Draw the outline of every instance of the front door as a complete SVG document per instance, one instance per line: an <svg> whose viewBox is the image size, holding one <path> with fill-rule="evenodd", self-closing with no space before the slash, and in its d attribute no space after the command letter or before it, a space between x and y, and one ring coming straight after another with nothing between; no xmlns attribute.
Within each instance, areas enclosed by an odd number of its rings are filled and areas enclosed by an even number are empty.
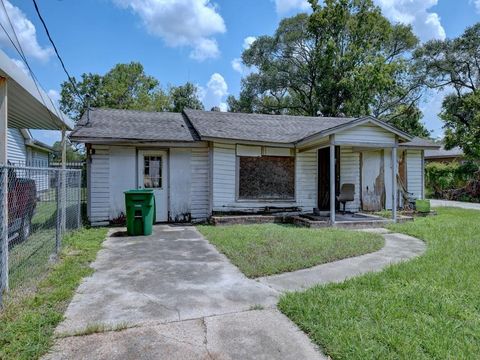
<svg viewBox="0 0 480 360"><path fill-rule="evenodd" d="M366 211L381 211L385 206L385 196L384 163L384 152L380 150L376 150L374 151L368 151L362 152L361 184L362 204L362 209Z"/></svg>
<svg viewBox="0 0 480 360"><path fill-rule="evenodd" d="M318 209L322 211L330 211L330 148L326 147L318 150ZM335 175L336 173L335 183L336 195L340 194L340 147L336 145L335 150ZM336 209L338 209L339 205L336 201Z"/></svg>
<svg viewBox="0 0 480 360"><path fill-rule="evenodd" d="M138 189L153 189L155 198L156 214L156 222L163 222L168 220L168 191L167 162L168 160L166 151L139 151L138 156Z"/></svg>

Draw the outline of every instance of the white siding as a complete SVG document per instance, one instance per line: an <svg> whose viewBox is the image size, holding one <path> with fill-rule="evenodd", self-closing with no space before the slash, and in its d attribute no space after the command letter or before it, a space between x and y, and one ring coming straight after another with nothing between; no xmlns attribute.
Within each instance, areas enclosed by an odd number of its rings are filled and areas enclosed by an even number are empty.
<svg viewBox="0 0 480 360"><path fill-rule="evenodd" d="M25 166L27 159L27 152L25 144L25 140L22 134L20 129L9 128L7 133L8 145L7 159L11 162L16 165L21 165Z"/></svg>
<svg viewBox="0 0 480 360"><path fill-rule="evenodd" d="M213 211L252 210L265 208L266 206L285 207L291 207L295 206L300 207L305 211L311 211L316 206L317 200L317 159L316 150L298 153L296 158L295 181L296 201L236 201L236 146L232 144L213 143L213 194Z"/></svg>
<svg viewBox="0 0 480 360"><path fill-rule="evenodd" d="M117 218L122 214L126 214L124 192L131 189L136 189L136 151L135 147L129 147L111 146L109 150L109 182L110 186L109 193L109 220ZM103 177L104 172L98 173L101 179Z"/></svg>
<svg viewBox="0 0 480 360"><path fill-rule="evenodd" d="M423 198L423 171L422 150L407 150L406 153L407 179L407 188L408 192L413 193L415 197L419 198Z"/></svg>
<svg viewBox="0 0 480 360"><path fill-rule="evenodd" d="M373 143L378 144L395 144L395 134L377 125L370 123L365 124L356 126L345 130L335 134L335 142L349 142L353 144Z"/></svg>
<svg viewBox="0 0 480 360"><path fill-rule="evenodd" d="M169 200L169 220L176 222L188 220L188 214L191 214L191 176L187 176L191 173L191 149L187 148L171 148L169 155Z"/></svg>
<svg viewBox="0 0 480 360"><path fill-rule="evenodd" d="M317 158L317 149L296 154L296 200L297 206L302 208L302 210L310 212L317 207L317 187L318 183L317 178L317 167L318 163Z"/></svg>
<svg viewBox="0 0 480 360"><path fill-rule="evenodd" d="M236 193L235 182L236 162L235 145L231 144L224 144L214 143L213 150L213 211L222 211L226 207L234 206Z"/></svg>
<svg viewBox="0 0 480 360"><path fill-rule="evenodd" d="M200 220L208 218L210 215L210 186L209 181L210 177L209 156L209 148L192 148L191 173L191 215L193 220Z"/></svg>
<svg viewBox="0 0 480 360"><path fill-rule="evenodd" d="M91 173L90 182L89 196L88 200L90 204L90 221L93 223L99 223L109 221L110 195L110 148L107 146L94 145L93 148L95 153L91 155L91 159L90 169Z"/></svg>
<svg viewBox="0 0 480 360"><path fill-rule="evenodd" d="M49 155L47 152L43 152L35 149L31 149L31 160L32 160L31 164L36 167L48 167L49 161ZM47 190L49 187L49 175L47 171L34 171L32 177L35 181L37 190L39 192Z"/></svg>
<svg viewBox="0 0 480 360"><path fill-rule="evenodd" d="M360 196L361 192L360 183L360 152L353 152L353 149L350 147L344 147L342 146L340 150L340 187L346 183L355 184L355 190L354 201L346 203L346 211L358 211L360 208Z"/></svg>

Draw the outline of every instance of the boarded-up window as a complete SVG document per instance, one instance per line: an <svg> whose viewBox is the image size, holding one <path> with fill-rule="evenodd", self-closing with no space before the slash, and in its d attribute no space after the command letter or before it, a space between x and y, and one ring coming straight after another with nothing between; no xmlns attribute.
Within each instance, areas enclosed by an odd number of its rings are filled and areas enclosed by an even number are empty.
<svg viewBox="0 0 480 360"><path fill-rule="evenodd" d="M256 199L289 200L294 199L295 167L295 161L294 157L269 156L255 157L249 157L241 156L239 159L239 199Z"/></svg>

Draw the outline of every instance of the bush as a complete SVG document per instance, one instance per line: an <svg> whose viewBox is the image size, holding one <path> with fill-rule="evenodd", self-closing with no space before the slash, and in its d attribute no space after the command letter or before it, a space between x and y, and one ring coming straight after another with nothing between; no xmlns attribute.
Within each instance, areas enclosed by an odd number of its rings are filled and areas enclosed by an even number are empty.
<svg viewBox="0 0 480 360"><path fill-rule="evenodd" d="M433 162L426 165L425 170L425 179L427 192L436 198L445 198L447 193L452 190L456 190L464 188L473 180L478 179L478 173L480 170L479 165L473 162L466 162L462 164L454 162L448 164L444 163Z"/></svg>

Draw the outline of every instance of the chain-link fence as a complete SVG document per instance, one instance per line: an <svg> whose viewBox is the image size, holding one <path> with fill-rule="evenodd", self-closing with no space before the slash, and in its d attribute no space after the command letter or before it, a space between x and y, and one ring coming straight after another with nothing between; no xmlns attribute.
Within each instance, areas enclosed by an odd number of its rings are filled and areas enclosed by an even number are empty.
<svg viewBox="0 0 480 360"><path fill-rule="evenodd" d="M82 223L81 212L82 190L82 181L81 170L61 169L34 167L0 166L0 242L1 246L0 257L0 294L4 291L21 287L28 288L34 286L45 273L54 261L61 248L62 238L67 232L81 227ZM2 299L0 295L0 306Z"/></svg>

